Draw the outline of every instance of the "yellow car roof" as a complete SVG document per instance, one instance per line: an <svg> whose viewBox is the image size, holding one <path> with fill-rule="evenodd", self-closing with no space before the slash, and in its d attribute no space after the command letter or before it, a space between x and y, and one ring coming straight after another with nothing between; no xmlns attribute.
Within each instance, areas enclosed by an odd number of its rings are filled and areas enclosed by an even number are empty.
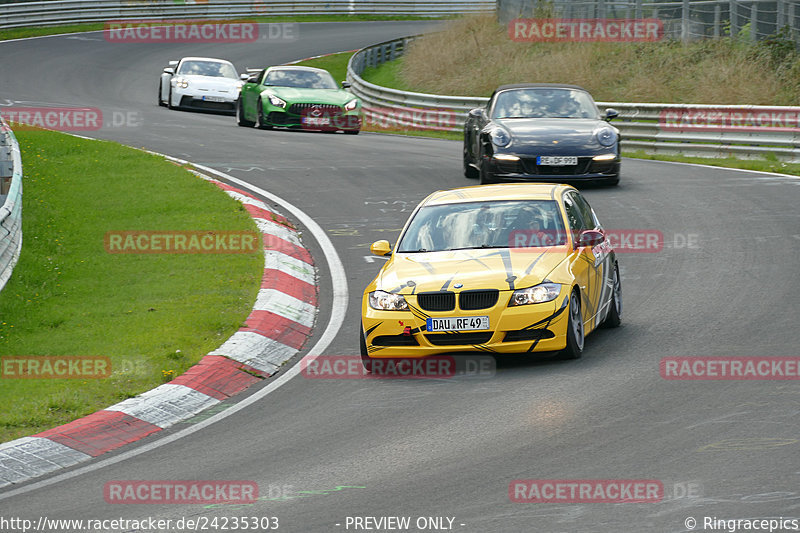
<svg viewBox="0 0 800 533"><path fill-rule="evenodd" d="M574 188L568 185L562 184L528 183L512 184L481 185L437 191L428 196L423 202L424 205L436 205L474 201L497 200L551 200L559 197L563 191Z"/></svg>

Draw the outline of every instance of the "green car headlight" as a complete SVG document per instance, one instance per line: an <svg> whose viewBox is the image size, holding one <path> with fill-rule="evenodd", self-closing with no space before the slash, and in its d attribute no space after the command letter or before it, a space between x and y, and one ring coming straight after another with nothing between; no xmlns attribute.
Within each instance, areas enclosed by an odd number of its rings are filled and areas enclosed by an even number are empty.
<svg viewBox="0 0 800 533"><path fill-rule="evenodd" d="M278 97L270 94L268 97L271 104L276 107L282 108L286 108L287 103L285 101Z"/></svg>
<svg viewBox="0 0 800 533"><path fill-rule="evenodd" d="M560 295L561 285L553 283L543 283L530 288L515 290L509 302L508 306L516 306L546 302L551 301Z"/></svg>
<svg viewBox="0 0 800 533"><path fill-rule="evenodd" d="M369 304L373 309L380 310L395 311L393 310L402 311L408 310L408 306L404 296L383 291L378 290L369 293Z"/></svg>
<svg viewBox="0 0 800 533"><path fill-rule="evenodd" d="M358 106L358 99L357 98L351 100L345 104L344 109L347 111L351 111L355 110Z"/></svg>

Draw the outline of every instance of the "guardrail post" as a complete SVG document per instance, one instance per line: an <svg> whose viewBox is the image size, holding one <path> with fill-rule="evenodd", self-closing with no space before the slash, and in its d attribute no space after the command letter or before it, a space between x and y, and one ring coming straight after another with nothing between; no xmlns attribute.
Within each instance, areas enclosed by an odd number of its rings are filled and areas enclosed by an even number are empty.
<svg viewBox="0 0 800 533"><path fill-rule="evenodd" d="M730 25L729 32L731 38L735 38L738 33L738 20L737 5L736 0L729 0L729 19Z"/></svg>
<svg viewBox="0 0 800 533"><path fill-rule="evenodd" d="M635 13L634 17L637 19L642 19L643 17L643 0L636 0L635 3Z"/></svg>
<svg viewBox="0 0 800 533"><path fill-rule="evenodd" d="M753 2L751 6L750 29L750 39L753 43L757 40L758 12L758 6L757 2Z"/></svg>
<svg viewBox="0 0 800 533"><path fill-rule="evenodd" d="M722 9L720 5L716 4L714 8L714 16L713 31L713 35L715 39L719 38L721 34L721 13Z"/></svg>
<svg viewBox="0 0 800 533"><path fill-rule="evenodd" d="M689 32L690 12L690 0L683 0L682 3L681 33L681 39L683 43L688 43L690 34Z"/></svg>

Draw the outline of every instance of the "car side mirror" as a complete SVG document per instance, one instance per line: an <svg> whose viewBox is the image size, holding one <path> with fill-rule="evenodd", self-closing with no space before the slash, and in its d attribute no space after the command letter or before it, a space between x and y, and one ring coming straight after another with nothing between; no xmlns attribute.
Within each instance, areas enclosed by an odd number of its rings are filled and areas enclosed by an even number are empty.
<svg viewBox="0 0 800 533"><path fill-rule="evenodd" d="M346 81L342 81L341 83L341 87L344 89L347 89L351 87L352 85L351 83Z"/></svg>
<svg viewBox="0 0 800 533"><path fill-rule="evenodd" d="M486 112L484 108L477 108L469 111L468 115L473 118L481 118L486 116Z"/></svg>
<svg viewBox="0 0 800 533"><path fill-rule="evenodd" d="M592 247L596 246L600 244L605 240L605 236L601 231L595 230L586 230L581 232L577 240L576 245L578 247Z"/></svg>
<svg viewBox="0 0 800 533"><path fill-rule="evenodd" d="M176 70L172 67L167 67L163 69L163 72L172 75L174 75L175 71Z"/></svg>
<svg viewBox="0 0 800 533"><path fill-rule="evenodd" d="M370 246L370 250L373 255L384 257L392 254L390 243L386 240L380 240L375 242Z"/></svg>
<svg viewBox="0 0 800 533"><path fill-rule="evenodd" d="M618 117L620 113L616 110L612 108L608 108L607 110L606 108L605 119L607 121L609 121Z"/></svg>
<svg viewBox="0 0 800 533"><path fill-rule="evenodd" d="M240 79L246 82L250 80L251 75L248 73L241 73L239 77L240 77Z"/></svg>

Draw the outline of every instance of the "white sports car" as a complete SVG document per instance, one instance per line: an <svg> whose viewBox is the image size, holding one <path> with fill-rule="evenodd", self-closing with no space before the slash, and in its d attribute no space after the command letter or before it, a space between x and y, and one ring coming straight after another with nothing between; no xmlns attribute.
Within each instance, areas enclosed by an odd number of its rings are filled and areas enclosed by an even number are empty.
<svg viewBox="0 0 800 533"><path fill-rule="evenodd" d="M240 79L233 64L227 60L198 57L186 57L178 61L170 61L168 66L162 72L159 85L158 102L160 106L167 106L171 109L181 108L202 110L235 112L235 106L243 83Z"/></svg>

